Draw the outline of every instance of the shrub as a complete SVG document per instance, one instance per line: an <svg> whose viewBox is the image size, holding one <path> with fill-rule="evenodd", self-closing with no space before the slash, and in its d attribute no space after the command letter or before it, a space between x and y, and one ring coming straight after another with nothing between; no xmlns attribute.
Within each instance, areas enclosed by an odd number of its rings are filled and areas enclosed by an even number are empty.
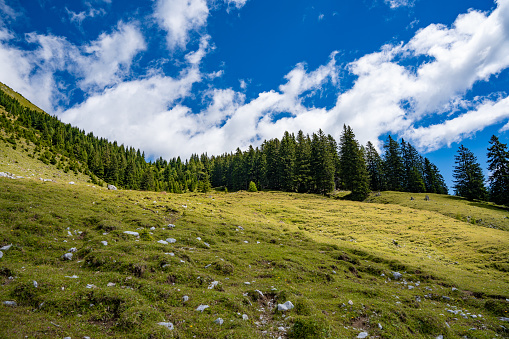
<svg viewBox="0 0 509 339"><path fill-rule="evenodd" d="M258 191L256 185L252 180L249 184L248 191L249 192L256 192Z"/></svg>

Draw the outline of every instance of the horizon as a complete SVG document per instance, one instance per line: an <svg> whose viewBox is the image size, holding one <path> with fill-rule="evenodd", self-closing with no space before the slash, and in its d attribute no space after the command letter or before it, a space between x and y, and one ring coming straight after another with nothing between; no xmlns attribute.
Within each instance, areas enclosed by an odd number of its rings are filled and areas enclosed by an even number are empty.
<svg viewBox="0 0 509 339"><path fill-rule="evenodd" d="M2 1L0 7L0 80L52 115L85 131L144 151L148 160L178 157L188 159L192 153L215 155L259 145L263 140L282 137L284 131L313 133L321 129L338 140L344 123L350 125L362 145L370 141L379 148L388 135L408 141L438 166L451 191L455 152L461 143L474 153L488 178L486 155L491 135L497 135L504 144L509 141L509 99L505 91L509 84L509 1L454 1L446 3L399 0L348 1L339 3L323 0L311 5L286 1L275 4L257 0L191 1L163 0L147 3L107 0L83 1L72 4L60 1Z"/></svg>

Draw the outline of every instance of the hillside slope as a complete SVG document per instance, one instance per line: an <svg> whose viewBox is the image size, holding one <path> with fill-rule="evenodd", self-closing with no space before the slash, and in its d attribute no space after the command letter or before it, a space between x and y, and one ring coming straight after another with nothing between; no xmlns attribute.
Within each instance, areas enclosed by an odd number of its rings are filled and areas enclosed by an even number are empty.
<svg viewBox="0 0 509 339"><path fill-rule="evenodd" d="M0 246L11 245L0 260L1 301L16 301L17 307L1 305L0 330L5 337L84 337L115 337L244 338L248 337L353 338L365 331L372 337L389 338L469 337L488 338L508 336L502 318L508 316L509 278L503 264L508 262L509 240L505 231L476 226L432 212L416 210L399 206L338 201L318 196L266 192L260 193L169 194L129 191L109 191L103 188L57 182L0 178ZM285 312L275 310L275 306L290 300L296 308ZM62 258L75 247L71 261ZM174 328L170 330L158 322L171 322ZM210 306L202 312L195 310L201 305ZM218 318L224 319L222 325L215 323ZM137 232L137 237L124 231Z"/></svg>

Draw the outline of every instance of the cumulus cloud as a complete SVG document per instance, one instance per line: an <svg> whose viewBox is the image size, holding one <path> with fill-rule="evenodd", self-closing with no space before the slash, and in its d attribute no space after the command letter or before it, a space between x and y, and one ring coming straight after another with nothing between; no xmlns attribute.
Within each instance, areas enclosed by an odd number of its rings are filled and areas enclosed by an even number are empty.
<svg viewBox="0 0 509 339"><path fill-rule="evenodd" d="M179 48L185 50L190 38L191 32L196 32L205 27L209 13L209 9L206 0L157 0L154 16L158 21L160 26L167 31L167 45L172 50Z"/></svg>
<svg viewBox="0 0 509 339"><path fill-rule="evenodd" d="M96 9L92 7L90 3L86 3L86 4L88 8L86 11L82 11L78 13L68 9L67 7L65 8L69 16L69 20L72 22L76 23L80 26L84 20L88 18L93 18L98 16L102 16L106 14L106 11L103 9Z"/></svg>
<svg viewBox="0 0 509 339"><path fill-rule="evenodd" d="M242 8L247 2L249 0L224 0L225 3L230 7L230 6L234 6L238 9Z"/></svg>
<svg viewBox="0 0 509 339"><path fill-rule="evenodd" d="M442 123L424 127L415 128L405 133L405 136L417 142L416 146L426 151L435 150L445 145L449 146L455 142L459 142L465 138L472 136L475 132L480 131L489 126L500 122L509 118L509 99L507 97L496 102L489 101L478 106L475 110L469 111L455 118Z"/></svg>

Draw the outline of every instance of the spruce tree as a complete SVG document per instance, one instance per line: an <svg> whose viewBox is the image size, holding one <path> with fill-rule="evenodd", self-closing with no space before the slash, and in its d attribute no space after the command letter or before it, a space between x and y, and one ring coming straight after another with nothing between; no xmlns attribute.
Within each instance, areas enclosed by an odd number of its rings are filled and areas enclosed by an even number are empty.
<svg viewBox="0 0 509 339"><path fill-rule="evenodd" d="M295 160L296 162L295 152L296 142L293 134L289 134L288 132L285 132L283 138L281 139L281 143L279 151L279 163L281 176L280 180L281 190L289 192L296 190L295 177Z"/></svg>
<svg viewBox="0 0 509 339"><path fill-rule="evenodd" d="M340 162L341 187L346 190L352 190L354 178L355 178L358 164L357 165L358 159L357 158L359 154L358 150L359 146L356 140L353 131L350 126L344 125L342 134L340 138L339 150Z"/></svg>
<svg viewBox="0 0 509 339"><path fill-rule="evenodd" d="M385 151L384 156L384 173L385 171L387 189L395 191L402 191L404 187L403 188L404 178L404 168L400 150L398 143L389 135L386 142L384 146Z"/></svg>
<svg viewBox="0 0 509 339"><path fill-rule="evenodd" d="M371 190L376 191L381 191L385 190L385 182L383 162L382 159L373 145L370 141L368 141L366 147L365 155L366 159L366 165L369 177L370 185Z"/></svg>
<svg viewBox="0 0 509 339"><path fill-rule="evenodd" d="M473 153L462 145L461 145L455 158L456 165L453 172L454 182L455 184L453 188L456 195L467 198L469 200L486 200L487 196L487 192L484 183L484 176L481 168L477 161L477 160Z"/></svg>
<svg viewBox="0 0 509 339"><path fill-rule="evenodd" d="M302 193L310 191L312 183L311 168L311 141L309 136L305 136L301 129L297 134L296 157L296 181L297 191Z"/></svg>
<svg viewBox="0 0 509 339"><path fill-rule="evenodd" d="M507 150L507 144L502 144L494 134L490 140L490 146L487 153L488 159L488 170L490 171L490 175L488 179L489 185L489 200L499 204L509 206L509 153Z"/></svg>
<svg viewBox="0 0 509 339"><path fill-rule="evenodd" d="M317 134L313 134L311 144L311 162L314 173L313 178L316 192L324 195L334 190L334 179L335 169L332 155L330 145L327 138L321 129L320 129Z"/></svg>

